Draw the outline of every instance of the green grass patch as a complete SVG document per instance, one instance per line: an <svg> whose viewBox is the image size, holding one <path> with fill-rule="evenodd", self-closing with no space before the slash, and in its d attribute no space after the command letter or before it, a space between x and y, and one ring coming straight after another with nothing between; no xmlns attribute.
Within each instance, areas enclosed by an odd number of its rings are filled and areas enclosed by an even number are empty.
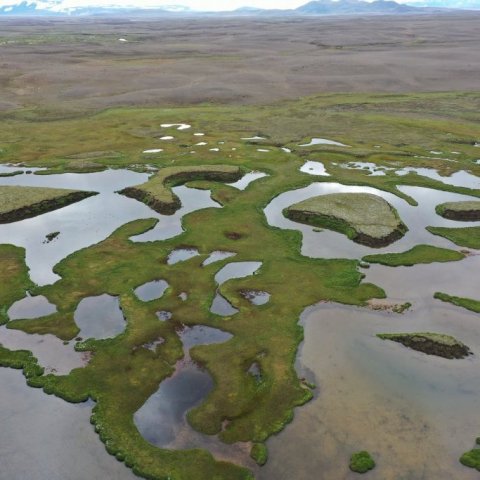
<svg viewBox="0 0 480 480"><path fill-rule="evenodd" d="M436 206L436 213L441 216L448 219L464 221L476 221L480 220L480 201L463 201L459 202L447 202Z"/></svg>
<svg viewBox="0 0 480 480"><path fill-rule="evenodd" d="M368 255L362 258L363 261L370 263L376 263L391 267L404 266L412 266L418 264L427 264L437 262L448 262L461 260L466 257L463 253L453 250L426 245L418 245L409 250L401 253L393 253L372 255Z"/></svg>
<svg viewBox="0 0 480 480"><path fill-rule="evenodd" d="M480 301L472 299L454 296L449 295L445 293L437 292L434 294L434 298L441 300L441 301L450 303L457 306L462 307L471 311L478 313L480 313Z"/></svg>
<svg viewBox="0 0 480 480"><path fill-rule="evenodd" d="M262 466L267 463L268 457L268 450L265 444L261 443L255 443L252 447L250 453L251 458L253 458L258 465Z"/></svg>
<svg viewBox="0 0 480 480"><path fill-rule="evenodd" d="M7 312L11 305L24 297L27 290L34 286L29 277L28 269L25 263L25 248L14 246L15 245L1 244L0 250L0 324L8 321Z"/></svg>
<svg viewBox="0 0 480 480"><path fill-rule="evenodd" d="M376 466L375 462L369 452L365 451L360 451L353 454L350 459L349 468L354 472L363 474L372 469Z"/></svg>
<svg viewBox="0 0 480 480"><path fill-rule="evenodd" d="M468 248L476 249L480 249L480 227L446 228L448 227L430 227L432 226L426 228L432 234L444 237L457 245Z"/></svg>

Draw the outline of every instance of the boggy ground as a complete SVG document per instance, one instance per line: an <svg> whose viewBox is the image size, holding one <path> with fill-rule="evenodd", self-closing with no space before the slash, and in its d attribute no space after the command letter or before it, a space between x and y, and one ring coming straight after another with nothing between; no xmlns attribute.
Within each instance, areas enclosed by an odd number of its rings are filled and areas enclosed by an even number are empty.
<svg viewBox="0 0 480 480"><path fill-rule="evenodd" d="M184 353L174 326L202 324L223 329L235 335L230 341L216 345L195 347L189 354L212 374L216 387L203 403L188 414L189 421L196 429L208 434L218 433L222 440L262 443L293 418L293 408L311 399L311 388L298 378L293 366L303 329L296 322L305 307L321 300L361 305L371 298L384 296L382 289L362 281L357 261L312 259L300 256L300 233L268 227L262 208L278 194L320 180L372 186L404 196L395 188L400 184L425 186L480 196L480 191L446 185L416 174L373 176L364 171L344 169L340 164L353 159L400 166L429 166L445 173L467 169L478 174L480 166L476 164L480 96L476 94L425 94L408 96L323 96L264 107L223 107L205 106L170 109L118 109L62 121L28 119L20 112L1 121L4 141L1 162L24 162L30 165L47 166L58 172L117 167L228 165L267 172L269 176L255 181L243 192L220 183L207 182L223 208L197 211L184 218L184 234L165 241L134 243L128 238L154 227L155 220L138 220L123 226L103 242L70 255L54 268L62 278L56 284L34 289L57 305L58 313L41 319L12 321L9 326L32 333L52 333L63 339L73 339L79 330L73 320L74 310L82 298L105 293L118 296L127 321L126 332L110 340L80 342L78 348L96 352L88 365L65 376L43 376L30 355L0 349L0 362L5 366L25 367L30 383L73 402L96 399L93 421L108 451L146 478L160 479L169 476L179 479L247 478L250 474L243 468L216 461L203 450L177 451L161 450L145 442L134 426L133 415L169 374ZM214 250L237 252L236 261L262 261L258 275L224 283L219 292L241 310L235 316L223 319L209 312L215 289L214 275L228 260L201 268L201 262ZM19 249L6 258L13 265L7 278L18 283L2 300L5 312L21 290L31 289ZM169 130L175 138L157 157L143 154L166 131L158 125L179 120L193 124L188 131ZM133 289L146 282L162 278L171 286L161 300L143 303L134 295ZM182 246L196 247L202 255L174 265L165 264L170 250ZM298 171L307 156L324 162L331 177L317 178ZM351 148L326 146L298 147L306 138L320 135L349 144ZM247 289L270 292L270 303L254 306L239 293ZM260 153L254 143L239 139L257 134L265 136ZM172 321L159 322L155 314L159 309L173 312ZM258 383L247 371L254 362L259 365L262 380ZM166 340L153 352L141 346L161 337ZM192 132L202 132L208 145L202 150ZM440 157L426 158L433 149L445 152ZM181 292L188 292L187 302L177 298ZM92 151L85 165L78 161ZM280 146L290 146L292 154L281 150ZM458 151L453 162L449 157L452 151ZM207 149L214 144L218 152ZM114 151L117 155L97 153Z"/></svg>
<svg viewBox="0 0 480 480"><path fill-rule="evenodd" d="M127 105L185 105L209 102L235 104L260 104L324 92L395 92L476 90L480 88L479 13L470 12L446 15L343 17L281 19L277 18L140 18L24 19L1 19L0 111L20 107L71 112Z"/></svg>

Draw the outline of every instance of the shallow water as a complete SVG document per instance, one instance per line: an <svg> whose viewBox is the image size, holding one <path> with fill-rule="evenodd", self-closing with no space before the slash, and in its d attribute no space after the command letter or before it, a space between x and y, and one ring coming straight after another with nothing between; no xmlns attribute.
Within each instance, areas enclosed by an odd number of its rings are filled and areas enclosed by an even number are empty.
<svg viewBox="0 0 480 480"><path fill-rule="evenodd" d="M406 175L411 172L417 173L419 175L440 181L445 184L475 189L480 189L480 178L465 171L458 171L449 176L441 176L435 169L407 167L394 172L398 175Z"/></svg>
<svg viewBox="0 0 480 480"><path fill-rule="evenodd" d="M89 421L92 403L71 404L51 395L45 395L42 390L28 387L20 370L0 368L0 383L2 387L0 398L0 458L1 467L0 478L7 480L21 479L38 480L77 480L81 479L98 480L112 479L119 480L130 480L139 479L124 465L108 454Z"/></svg>
<svg viewBox="0 0 480 480"><path fill-rule="evenodd" d="M233 262L229 263L223 267L216 273L215 278L216 284L221 285L231 279L237 278L241 278L255 274L257 270L262 266L262 262L250 261L248 262Z"/></svg>
<svg viewBox="0 0 480 480"><path fill-rule="evenodd" d="M27 296L22 299L15 302L10 308L7 313L10 320L23 319L29 319L38 318L49 315L56 312L57 310L56 306L48 301L46 297L42 295L32 296L27 293Z"/></svg>
<svg viewBox="0 0 480 480"><path fill-rule="evenodd" d="M258 179L268 176L266 173L253 171L244 175L242 178L237 181L236 182L227 184L227 185L231 186L240 190L245 190L248 186L249 184Z"/></svg>
<svg viewBox="0 0 480 480"><path fill-rule="evenodd" d="M462 226L460 222L445 219L437 215L435 211L435 206L443 202L452 201L475 200L475 197L418 187L399 187L399 190L413 198L418 202L418 206L412 206L402 199L392 194L369 187L347 186L337 183L328 183L314 183L305 188L283 193L270 202L264 210L268 223L273 226L301 231L303 235L302 254L310 257L335 258L359 258L370 253L400 252L422 243L458 249L454 244L447 240L429 233L424 227L429 226L436 226L455 227ZM409 230L402 238L393 244L382 248L373 248L355 243L342 234L325 229L319 232L316 228L289 220L283 215L282 210L290 205L315 196L338 192L347 193L359 192L375 194L383 198L396 208L403 222L408 226ZM469 226L474 225L480 225L480 222L469 222Z"/></svg>
<svg viewBox="0 0 480 480"><path fill-rule="evenodd" d="M188 260L194 257L199 255L199 251L194 248L184 248L182 249L176 249L171 251L167 258L167 264L170 265L176 264L176 263Z"/></svg>
<svg viewBox="0 0 480 480"><path fill-rule="evenodd" d="M145 182L148 178L147 174L123 170L108 170L103 172L83 174L41 175L22 175L6 178L0 178L0 185L15 185L64 188L101 192L100 194L60 209L14 223L0 225L0 243L9 243L24 247L26 251L26 261L30 269L30 276L35 283L42 285L55 282L59 277L51 271L53 266L70 254L105 239L116 229L130 221L141 218L160 217L156 213L140 202L114 192L123 188ZM43 243L46 234L60 230L61 234L55 242Z"/></svg>
<svg viewBox="0 0 480 480"><path fill-rule="evenodd" d="M135 242L143 242L160 240L164 240L179 235L183 232L182 223L182 218L187 214L205 208L222 208L220 204L212 200L210 190L202 190L191 188L184 186L180 186L172 188L173 193L179 198L182 206L174 215L160 215L147 207L148 211L151 212L150 216L161 219L154 228L142 234L130 238Z"/></svg>
<svg viewBox="0 0 480 480"><path fill-rule="evenodd" d="M216 436L208 436L195 431L189 425L186 418L187 412L202 401L212 389L214 384L210 374L198 366L190 359L189 350L192 346L222 343L232 338L231 334L218 329L200 325L185 327L179 334L184 347L185 357L182 361L178 362L174 374L162 382L159 388L134 415L134 422L143 437L151 443L160 447L176 449L205 448L209 449L216 458L244 464L254 469L253 463L249 457L249 445L239 443L232 445L227 445L219 441Z"/></svg>
<svg viewBox="0 0 480 480"><path fill-rule="evenodd" d="M312 161L307 161L301 166L300 171L304 173L307 173L311 175L326 176L330 176L330 175L326 170L324 165L322 162Z"/></svg>
<svg viewBox="0 0 480 480"><path fill-rule="evenodd" d="M242 292L241 292L243 297L250 301L253 305L259 305L257 306L263 305L269 302L270 300L270 295L268 292L252 290L247 290Z"/></svg>
<svg viewBox="0 0 480 480"><path fill-rule="evenodd" d="M236 255L236 253L234 252L220 251L213 251L209 256L202 264L202 266L206 266L216 262L219 261L227 259Z"/></svg>
<svg viewBox="0 0 480 480"><path fill-rule="evenodd" d="M222 316L230 316L234 315L240 311L232 306L230 302L217 291L211 305L210 310L214 314Z"/></svg>
<svg viewBox="0 0 480 480"><path fill-rule="evenodd" d="M478 329L478 316L464 310L432 302L428 305L414 306L413 310L402 315L331 304L326 304L307 309L302 316L302 323L305 327L305 341L300 351L297 364L299 376L305 376L317 384L315 399L295 412L295 420L284 432L268 441L271 461L260 471L259 480L316 479L320 470L324 480L352 479L357 477L347 469L349 457L353 452L364 449L372 453L378 466L367 476L377 480L419 479L475 479L479 474L457 462L460 455L472 447L480 429L478 410L480 406L480 333ZM434 331L453 335L470 346L476 355L463 360L447 360L413 351L393 342L383 341L375 337L378 332Z"/></svg>
<svg viewBox="0 0 480 480"><path fill-rule="evenodd" d="M322 138L312 138L310 142L311 143L303 144L302 144L298 146L305 147L317 145L329 145L345 147L349 146L339 142Z"/></svg>
<svg viewBox="0 0 480 480"><path fill-rule="evenodd" d="M106 294L85 298L80 301L74 314L74 320L80 330L78 336L84 339L90 338L101 339L113 337L123 332L126 326L126 322L121 309L118 297L113 296Z"/></svg>
<svg viewBox="0 0 480 480"><path fill-rule="evenodd" d="M45 368L46 373L53 373L59 375L66 375L75 368L84 367L88 362L90 358L90 352L75 352L73 342L66 344L57 337L49 334L44 335L32 334L28 334L20 330L8 329L4 325L0 329L0 345L11 350L30 350L37 359L39 364Z"/></svg>
<svg viewBox="0 0 480 480"><path fill-rule="evenodd" d="M165 280L153 280L155 281L148 282L138 287L134 291L135 295L142 301L151 301L162 297L169 285Z"/></svg>

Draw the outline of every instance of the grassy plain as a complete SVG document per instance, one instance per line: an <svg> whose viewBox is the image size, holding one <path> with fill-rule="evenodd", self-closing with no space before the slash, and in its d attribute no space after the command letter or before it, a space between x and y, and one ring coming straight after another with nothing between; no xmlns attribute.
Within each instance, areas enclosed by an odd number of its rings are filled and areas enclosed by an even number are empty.
<svg viewBox="0 0 480 480"><path fill-rule="evenodd" d="M441 236L462 247L476 249L480 249L480 227L462 227L458 228L438 227L427 227L427 230L431 233L435 235Z"/></svg>
<svg viewBox="0 0 480 480"><path fill-rule="evenodd" d="M216 460L203 450L172 451L155 448L141 437L133 422L133 415L172 373L183 352L176 326L202 324L232 332L233 338L224 344L197 346L189 354L212 374L216 386L202 404L188 413L189 424L205 434L216 434L227 443L246 441L255 445L252 455L261 461L267 454L261 445L293 419L294 408L311 399L312 389L297 376L293 363L304 332L296 322L305 307L323 300L358 305L386 294L374 285L363 283L356 260L306 258L300 254L301 233L269 227L262 210L277 194L318 181L338 181L345 184L370 186L394 193L414 205L416 201L399 191L397 185L415 185L480 196L480 191L456 187L413 174L400 177L389 171L383 176L371 176L366 171L343 169L340 164L355 160L395 166L431 166L446 174L465 169L480 174L480 167L474 162L480 117L480 94L321 95L267 106L206 106L167 108L124 108L66 117L57 112L17 111L0 117L4 141L0 161L50 167L50 172L87 171L108 168L147 170L149 165L199 171L200 166L262 171L269 174L242 191L197 177L196 186L211 187L214 197L221 199L223 209L204 209L183 218L184 234L164 241L134 243L128 238L153 228L157 220L138 220L123 226L104 241L66 257L54 269L62 278L53 285L34 288L57 306L59 312L41 319L12 321L7 326L31 333L51 333L67 341L79 333L73 317L77 304L85 297L107 293L118 296L128 324L124 333L110 340L80 342L76 348L95 352L90 364L65 376L30 374L29 383L75 403L91 398L97 401L92 420L108 451L133 468L137 474L150 479L246 479L251 475L246 469ZM236 252L235 261L262 261L258 275L224 283L219 290L240 312L232 317L220 318L209 311L216 287L214 275L227 261L201 266L202 261L215 249ZM132 290L143 283L163 277L171 287L161 299L145 303L136 298ZM186 245L196 247L202 255L172 266L165 262L171 250ZM313 177L298 170L306 159L323 161L331 177ZM27 269L17 257L19 268L9 278L21 286L7 293L3 301L6 306L19 296ZM352 145L349 149L332 146L298 147L300 143L319 135ZM270 303L254 306L239 293L247 289L270 292ZM2 365L28 366L30 357L0 349ZM431 149L461 152L455 160L422 158ZM165 151L151 156L142 152L159 146L159 135L175 135L175 141L161 144ZM183 131L161 128L161 123L188 122L193 128ZM246 373L253 362L258 364L263 376L259 383ZM172 321L159 322L155 314L159 309L173 312ZM141 346L161 337L166 341L153 352ZM208 146L198 146L194 132L201 132ZM263 141L241 141L241 137L264 136ZM188 301L178 299L180 292L188 292ZM280 149L288 146L292 154Z"/></svg>

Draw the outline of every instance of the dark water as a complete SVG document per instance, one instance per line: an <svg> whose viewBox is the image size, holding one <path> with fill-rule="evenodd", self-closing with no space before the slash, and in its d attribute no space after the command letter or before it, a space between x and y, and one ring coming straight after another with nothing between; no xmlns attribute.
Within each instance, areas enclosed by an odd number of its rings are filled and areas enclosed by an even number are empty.
<svg viewBox="0 0 480 480"><path fill-rule="evenodd" d="M85 298L81 300L75 312L74 317L75 322L80 329L79 336L85 339L90 338L101 339L113 337L123 332L125 328L126 324L120 305L118 297L113 296L106 294L98 296Z"/></svg>
<svg viewBox="0 0 480 480"><path fill-rule="evenodd" d="M142 301L149 301L161 298L169 286L165 280L156 280L144 284L138 287L134 291L135 295Z"/></svg>

